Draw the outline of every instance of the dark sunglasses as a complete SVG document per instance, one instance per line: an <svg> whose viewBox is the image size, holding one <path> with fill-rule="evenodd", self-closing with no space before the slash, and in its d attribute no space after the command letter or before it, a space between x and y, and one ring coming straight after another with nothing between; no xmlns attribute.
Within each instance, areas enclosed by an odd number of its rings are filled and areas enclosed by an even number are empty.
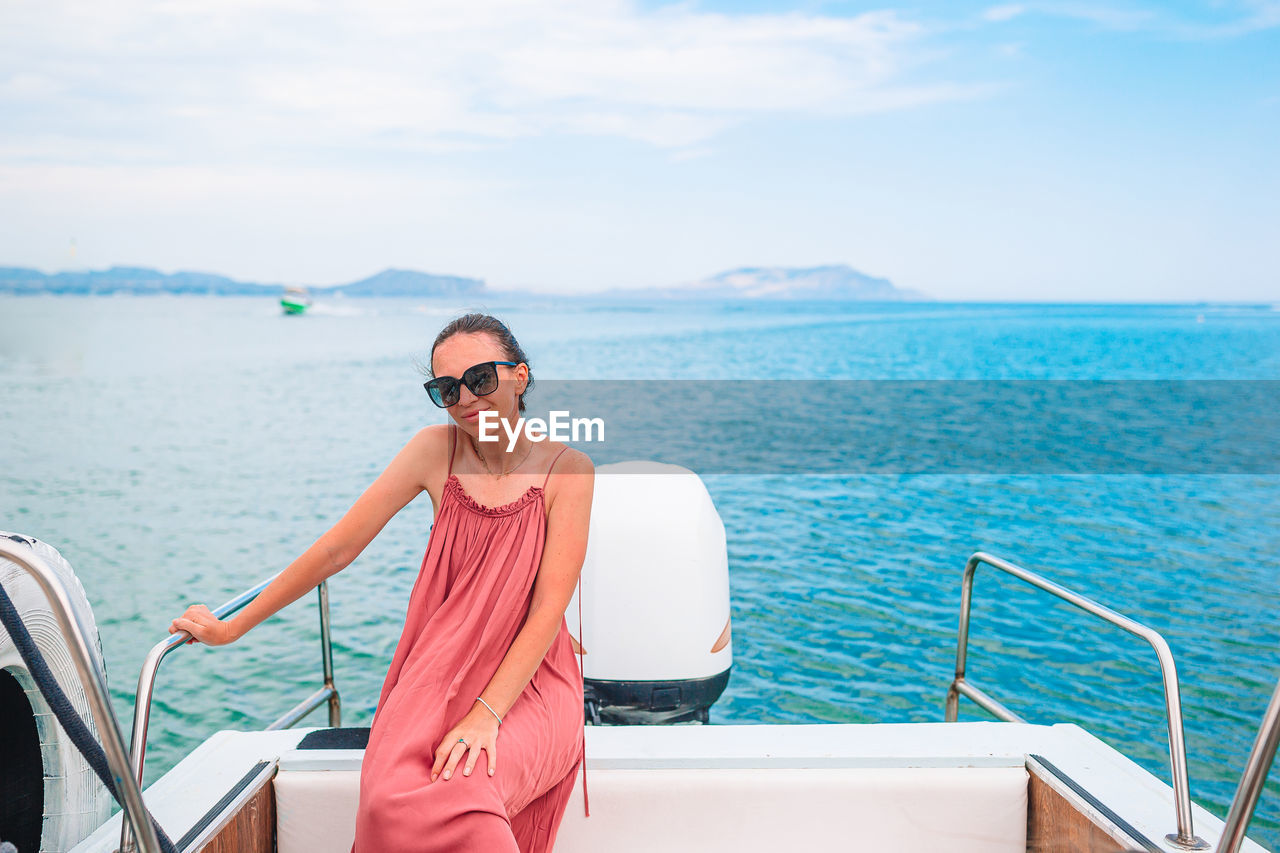
<svg viewBox="0 0 1280 853"><path fill-rule="evenodd" d="M505 361L488 361L471 366L463 373L461 380L450 376L437 377L423 384L432 401L438 406L446 408L455 405L459 399L461 385L465 385L475 396L486 396L496 391L499 382L496 365L518 366L515 362Z"/></svg>

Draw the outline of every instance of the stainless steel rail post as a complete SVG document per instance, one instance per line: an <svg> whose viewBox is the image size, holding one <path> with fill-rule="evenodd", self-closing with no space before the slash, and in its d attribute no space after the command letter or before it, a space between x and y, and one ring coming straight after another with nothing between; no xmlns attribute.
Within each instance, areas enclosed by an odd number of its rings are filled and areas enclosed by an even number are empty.
<svg viewBox="0 0 1280 853"><path fill-rule="evenodd" d="M1247 828L1265 783L1277 749L1280 744L1280 683L1277 683L1264 717L1241 779L1227 816L1216 853L1237 853L1245 838Z"/></svg>
<svg viewBox="0 0 1280 853"><path fill-rule="evenodd" d="M330 637L330 614L327 582L322 582L317 588L318 592L323 683L321 688L268 726L266 730L289 728L306 716L309 712L327 699L329 706L329 726L334 727L340 726L340 698L334 682L333 664Z"/></svg>
<svg viewBox="0 0 1280 853"><path fill-rule="evenodd" d="M43 560L29 550L22 550L14 544L0 540L0 556L16 564L34 577L49 601L64 638L68 641L73 662L88 699L93 718L99 733L115 787L122 797L123 825L134 829L143 853L160 853L161 849L157 835L148 817L139 785L129 771L129 761L124 746L122 732L110 702L105 676L90 653L86 632L74 610L61 581Z"/></svg>
<svg viewBox="0 0 1280 853"><path fill-rule="evenodd" d="M183 646L192 634L180 630L153 646L146 657L140 674L135 699L132 738L130 748L130 763L137 785L141 786L143 778L150 710L156 675L161 662L172 651ZM329 726L340 726L340 699L334 681L330 635L329 600L326 581L322 581L317 587L320 616L323 686L265 729L270 730L290 727L323 702L329 702ZM277 574L248 589L211 611L216 618L223 619L237 612L251 602L276 578ZM120 848L121 853L133 850L129 825L122 826Z"/></svg>
<svg viewBox="0 0 1280 853"><path fill-rule="evenodd" d="M1166 709L1172 782L1174 792L1177 832L1166 835L1168 841L1184 849L1195 850L1208 849L1209 845L1194 834L1186 761L1184 733L1177 673L1171 651L1162 636L1152 629L1023 568L979 550L967 560L963 578L955 679L948 689L945 708L945 721L954 723L958 716L959 696L964 695L1002 720L1013 722L1026 722L986 693L966 680L966 664L973 582L978 565L986 564L1055 596L1146 641L1156 652L1162 676Z"/></svg>

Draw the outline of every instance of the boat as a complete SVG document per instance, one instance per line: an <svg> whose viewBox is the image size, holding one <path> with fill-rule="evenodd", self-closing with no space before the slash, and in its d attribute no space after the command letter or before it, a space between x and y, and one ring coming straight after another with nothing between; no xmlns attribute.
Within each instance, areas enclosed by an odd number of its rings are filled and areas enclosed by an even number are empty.
<svg viewBox="0 0 1280 853"><path fill-rule="evenodd" d="M287 315L302 314L312 303L308 290L304 287L298 286L288 286L285 290L280 300L283 312Z"/></svg>
<svg viewBox="0 0 1280 853"><path fill-rule="evenodd" d="M649 461L598 465L589 550L582 572L583 619L571 600L565 619L584 653L586 766L590 776L590 814L581 807L581 772L557 835L556 853L671 851L875 850L900 852L1105 851L1267 851L1245 834L1280 739L1280 684L1271 699L1229 813L1222 821L1190 799L1176 665L1161 634L1034 571L978 550L956 565L959 599L955 679L939 686L940 720L919 723L710 725L706 712L723 690L732 661L725 529L701 479L690 470ZM101 739L100 767L108 767L124 808L107 818L101 804L79 803L80 812L105 815L60 849L78 853L142 850L349 853L368 728L343 726L331 641L327 581L316 586L320 661L317 688L261 731L215 731L142 792L141 787L156 674L163 660L184 646L188 633L167 634L168 614L156 614L157 637L139 675L130 743L110 709L102 667L94 654L96 633L77 581L53 546L16 534L1 534L0 589L24 577L38 584L50 608L41 643L61 643L60 681L79 690L72 700ZM1159 778L1076 723L1023 721L970 676L967 654L975 578L979 572L1005 575L1128 633L1152 652L1164 685L1169 758L1167 778ZM40 765L10 763L10 791L43 784ZM213 610L225 619L253 600L272 580L267 578ZM27 812L28 836L49 830L67 803L53 803L39 816ZM957 721L962 699L989 711L995 721ZM687 594L672 602L664 579L679 577ZM56 743L41 756L46 765L65 761ZM670 538L652 537L652 513L657 513ZM328 725L298 725L324 707Z"/></svg>

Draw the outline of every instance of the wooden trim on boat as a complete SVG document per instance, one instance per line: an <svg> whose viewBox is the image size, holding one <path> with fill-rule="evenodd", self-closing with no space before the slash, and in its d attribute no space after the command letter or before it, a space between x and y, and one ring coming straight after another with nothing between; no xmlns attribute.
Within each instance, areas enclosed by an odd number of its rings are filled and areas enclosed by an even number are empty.
<svg viewBox="0 0 1280 853"><path fill-rule="evenodd" d="M272 782L277 769L276 762L260 761L175 845L179 851L194 849L201 853L273 853L275 848L276 807ZM199 848L188 847L201 836L208 836L211 825L218 821L222 824L211 830L216 834Z"/></svg>
<svg viewBox="0 0 1280 853"><path fill-rule="evenodd" d="M1041 755L1029 755L1026 764L1028 772L1027 831L1026 851L1037 853L1076 853L1083 850L1092 853L1159 853L1163 850Z"/></svg>

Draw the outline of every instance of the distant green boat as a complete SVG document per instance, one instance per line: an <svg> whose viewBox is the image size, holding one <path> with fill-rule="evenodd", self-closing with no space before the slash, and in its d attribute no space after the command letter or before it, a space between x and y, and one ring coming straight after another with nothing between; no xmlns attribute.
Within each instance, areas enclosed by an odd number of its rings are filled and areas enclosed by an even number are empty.
<svg viewBox="0 0 1280 853"><path fill-rule="evenodd" d="M281 299L281 306L285 314L302 314L311 304L311 300L306 289L302 287L287 287Z"/></svg>

